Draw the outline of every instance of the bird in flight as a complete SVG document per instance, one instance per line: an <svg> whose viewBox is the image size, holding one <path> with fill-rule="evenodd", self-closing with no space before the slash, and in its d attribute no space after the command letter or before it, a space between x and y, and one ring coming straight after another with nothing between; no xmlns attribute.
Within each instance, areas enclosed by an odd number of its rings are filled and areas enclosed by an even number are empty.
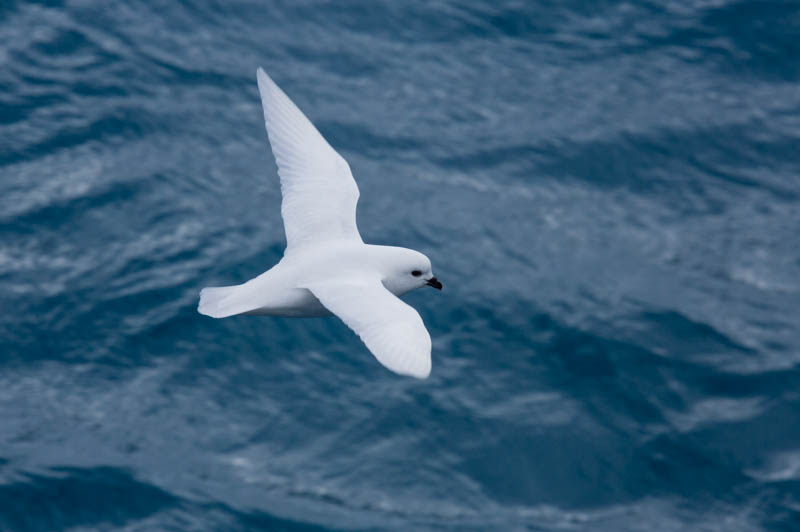
<svg viewBox="0 0 800 532"><path fill-rule="evenodd" d="M397 297L419 287L428 286L441 290L443 285L433 274L430 260L424 254L407 248L364 244L356 224L356 209L359 191L346 160L331 147L311 122L264 71L259 67L257 77L268 136L277 165L282 191L281 209L287 244L283 258L269 270L243 284L221 287L206 287L201 290L198 312L214 318L222 318L242 314L298 317L337 316L358 335L381 364L396 373L421 378L429 377L431 367L431 339L417 311Z"/></svg>

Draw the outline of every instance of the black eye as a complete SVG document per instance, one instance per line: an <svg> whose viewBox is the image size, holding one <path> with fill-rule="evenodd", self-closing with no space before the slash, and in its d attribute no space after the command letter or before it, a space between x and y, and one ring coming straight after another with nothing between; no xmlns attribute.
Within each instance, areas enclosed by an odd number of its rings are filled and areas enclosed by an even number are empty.
<svg viewBox="0 0 800 532"><path fill-rule="evenodd" d="M418 270L415 270L410 273L414 276L417 277L418 277L422 275L422 272Z"/></svg>

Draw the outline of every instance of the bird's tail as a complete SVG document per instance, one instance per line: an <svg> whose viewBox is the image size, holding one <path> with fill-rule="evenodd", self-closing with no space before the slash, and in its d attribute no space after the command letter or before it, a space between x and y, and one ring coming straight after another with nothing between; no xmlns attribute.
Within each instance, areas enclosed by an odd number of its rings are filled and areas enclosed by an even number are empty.
<svg viewBox="0 0 800 532"><path fill-rule="evenodd" d="M250 291L242 290L243 285L234 285L236 286L214 287L207 287L202 289L200 293L200 300L198 306L198 312L205 315L216 318L222 318L253 311L254 307L248 296Z"/></svg>

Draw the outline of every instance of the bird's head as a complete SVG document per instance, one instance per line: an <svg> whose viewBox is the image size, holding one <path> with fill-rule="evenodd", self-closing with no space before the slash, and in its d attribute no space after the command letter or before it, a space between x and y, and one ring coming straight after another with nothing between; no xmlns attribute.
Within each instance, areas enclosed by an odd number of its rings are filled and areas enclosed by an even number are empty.
<svg viewBox="0 0 800 532"><path fill-rule="evenodd" d="M397 247L385 247L386 253L383 262L383 283L387 289L396 294L402 294L427 285L442 291L442 284L433 274L430 260L424 254L410 249Z"/></svg>

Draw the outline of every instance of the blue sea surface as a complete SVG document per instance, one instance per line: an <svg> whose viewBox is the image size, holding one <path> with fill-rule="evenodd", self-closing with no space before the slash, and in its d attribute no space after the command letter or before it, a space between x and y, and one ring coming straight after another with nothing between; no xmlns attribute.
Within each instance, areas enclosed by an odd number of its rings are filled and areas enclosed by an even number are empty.
<svg viewBox="0 0 800 532"><path fill-rule="evenodd" d="M723 531L800 531L800 4L795 0L468 1L4 0L0 4L0 531L217 530ZM304 319L244 317L216 320L197 314L198 291L205 286L241 283L278 262L284 249L279 183L264 127L254 72L262 65L348 161L362 193L357 218L365 242L416 248L429 256L445 291L419 290L405 297L424 319L433 340L433 372L427 381L398 377L380 366L354 334L336 318Z"/></svg>

